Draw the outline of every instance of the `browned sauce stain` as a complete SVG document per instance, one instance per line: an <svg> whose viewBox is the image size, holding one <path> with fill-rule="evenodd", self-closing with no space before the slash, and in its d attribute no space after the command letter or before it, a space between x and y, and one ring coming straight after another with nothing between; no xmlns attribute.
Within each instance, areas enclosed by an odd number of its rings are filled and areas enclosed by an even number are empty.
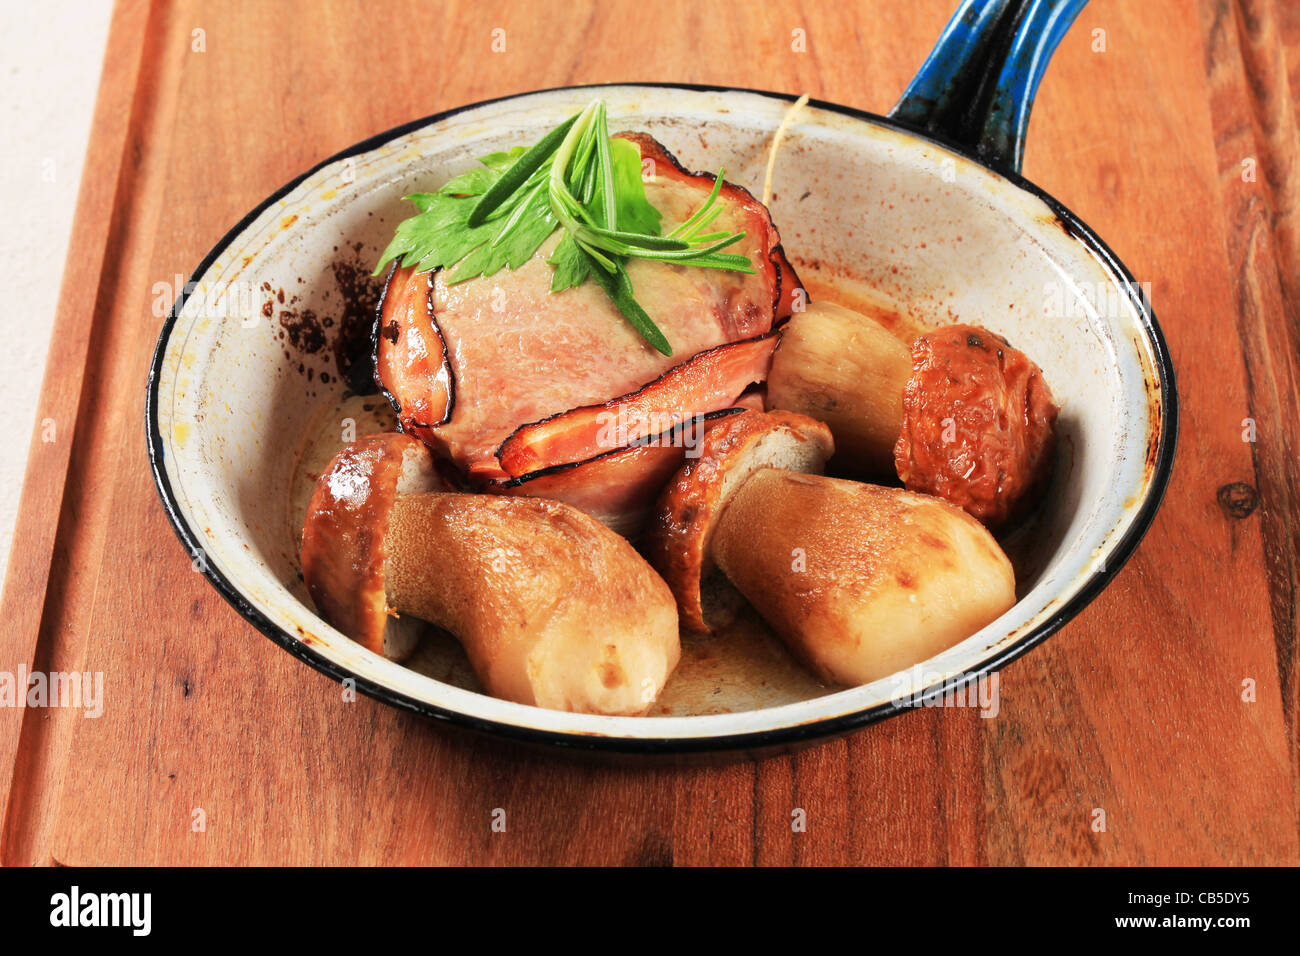
<svg viewBox="0 0 1300 956"><path fill-rule="evenodd" d="M307 354L314 354L322 349L326 342L326 321L321 319L314 310L305 308L299 309L293 308L299 301L299 296L292 296L288 302L289 308L280 310L278 320L282 330L281 336L282 340L287 340L296 351ZM281 301L284 302L284 291L280 290L278 294ZM300 364L299 371L304 367Z"/></svg>
<svg viewBox="0 0 1300 956"><path fill-rule="evenodd" d="M262 290L268 295L262 307L262 315L277 322L277 335L286 348L286 358L310 356L325 352L332 358L333 371L318 370L307 362L298 362L297 371L310 381L319 374L319 381L326 385L334 378L342 379L356 395L376 392L369 352L375 311L382 288L382 278L371 276L363 251L363 244L357 243L346 250L335 250L342 254L328 267L336 288L320 295L317 308L307 308L300 296L263 282ZM299 285L307 284L300 276Z"/></svg>
<svg viewBox="0 0 1300 956"><path fill-rule="evenodd" d="M348 261L336 261L332 269L340 297L340 311L338 321L338 331L333 342L335 365L339 375L356 394L369 394L377 391L370 365L369 345L375 314L383 283L382 276L372 276L369 269L359 260L362 248L359 243L353 250L358 258Z"/></svg>

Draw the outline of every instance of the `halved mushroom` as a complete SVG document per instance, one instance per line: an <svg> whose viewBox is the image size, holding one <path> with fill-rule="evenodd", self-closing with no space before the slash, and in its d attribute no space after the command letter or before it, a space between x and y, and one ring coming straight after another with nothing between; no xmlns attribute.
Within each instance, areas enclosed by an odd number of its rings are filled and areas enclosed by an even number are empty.
<svg viewBox="0 0 1300 956"><path fill-rule="evenodd" d="M701 582L714 568L710 552L711 534L724 507L743 481L761 468L776 467L801 472L819 472L835 448L828 426L800 414L776 411L767 413L746 410L714 425L701 442L697 456L688 460L660 495L645 547L652 564L660 571L676 596L681 623L692 630L708 633L721 623L707 619L702 599Z"/></svg>
<svg viewBox="0 0 1300 956"><path fill-rule="evenodd" d="M698 571L712 561L813 673L829 683L854 685L873 681L932 656L990 623L1015 603L1013 567L987 530L965 512L939 499L902 490L801 473L807 464L817 471L825 458L826 438L816 438L820 424L793 413L770 413L721 424L705 438L704 468L683 468L665 495L651 558L673 586L684 623L698 624ZM823 452L809 455L808 441L820 443Z"/></svg>
<svg viewBox="0 0 1300 956"><path fill-rule="evenodd" d="M428 490L433 474L428 450L415 438L393 434L364 438L344 449L319 481L304 528L303 571L313 598L328 622L374 651L401 650L382 643L387 619L403 613L441 627L459 639L484 689L494 696L540 707L603 714L642 714L651 706L680 657L676 611L670 590L628 542L576 508L545 499L463 494Z"/></svg>

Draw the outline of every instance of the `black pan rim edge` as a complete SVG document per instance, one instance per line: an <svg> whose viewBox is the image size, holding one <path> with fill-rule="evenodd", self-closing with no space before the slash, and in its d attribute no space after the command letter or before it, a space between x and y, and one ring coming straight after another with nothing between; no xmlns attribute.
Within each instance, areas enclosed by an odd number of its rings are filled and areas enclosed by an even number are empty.
<svg viewBox="0 0 1300 956"><path fill-rule="evenodd" d="M435 706L370 681L338 665L274 624L214 567L204 561L202 572L214 588L244 619L292 655L337 682L351 679L364 694L394 707L483 734L529 744L611 754L722 754L792 747L841 736L960 689L981 676L1009 664L1051 636L1086 607L1127 563L1152 523L1165 494L1172 470L1178 435L1178 403L1175 373L1166 340L1151 306L1128 269L1092 229L1059 201L1022 176L993 169L967 150L877 113L813 99L810 106L880 125L958 153L1045 203L1075 238L1094 252L1133 302L1154 355L1162 397L1160 434L1151 484L1142 505L1100 569L1054 614L974 669L928 687L905 705L893 700L860 711L769 730L720 736L684 738L628 738L543 730L485 719ZM181 513L164 469L162 437L158 427L158 379L169 339L193 285L244 229L267 209L320 169L442 120L483 106L536 94L613 87L629 87L751 94L792 102L797 97L786 93L716 85L658 82L610 83L532 90L471 103L413 120L369 137L325 159L276 190L229 229L192 272L162 326L149 369L146 396L146 433L150 468L162 505L179 540L192 555L204 553L202 543Z"/></svg>

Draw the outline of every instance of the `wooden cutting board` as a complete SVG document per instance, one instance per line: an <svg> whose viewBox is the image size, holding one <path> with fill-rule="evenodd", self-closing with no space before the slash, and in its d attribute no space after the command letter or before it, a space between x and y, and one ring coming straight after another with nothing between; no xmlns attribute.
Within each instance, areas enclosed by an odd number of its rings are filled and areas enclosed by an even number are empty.
<svg viewBox="0 0 1300 956"><path fill-rule="evenodd" d="M344 146L412 118L485 98L577 82L667 80L782 90L885 112L917 68L951 12L952 1L812 3L571 1L542 15L524 3L170 3L121 0L115 12L0 618L0 671L102 670L105 708L97 719L75 710L0 708L0 860L8 864L483 863L1297 863L1297 565L1300 553L1297 398L1300 327L1300 7L1284 0L1094 0L1065 39L1044 81L1032 126L1025 173L1089 221L1150 289L1177 366L1183 437L1167 501L1136 556L1088 611L1001 675L1000 714L989 720L968 709L923 709L796 755L709 769L586 765L459 735L367 699L346 703L339 687L256 634L195 572L163 516L146 466L143 401L147 361L178 281L246 210L297 173Z"/></svg>

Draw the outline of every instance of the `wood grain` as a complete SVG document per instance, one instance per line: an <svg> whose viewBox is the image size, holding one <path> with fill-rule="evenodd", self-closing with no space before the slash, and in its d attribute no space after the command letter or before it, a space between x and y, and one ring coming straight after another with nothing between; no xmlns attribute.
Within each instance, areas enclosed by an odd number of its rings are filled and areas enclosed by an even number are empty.
<svg viewBox="0 0 1300 956"><path fill-rule="evenodd" d="M1281 409L1283 414L1264 417L1252 455L1270 598L1269 605L1283 711L1292 765L1298 766L1297 714L1300 619L1297 614L1297 583L1300 573L1300 477L1295 466L1300 458L1300 428L1295 415L1300 389L1300 142L1285 53L1273 4L1257 0L1219 1L1200 4L1209 53L1207 62L1229 261L1237 277L1238 337L1247 368L1249 413L1257 418L1257 409Z"/></svg>
<svg viewBox="0 0 1300 956"><path fill-rule="evenodd" d="M79 254L69 261L41 407L74 424L51 449L35 443L5 594L0 668L77 666L106 673L105 715L0 710L1 860L6 863L629 863L633 864L1020 863L1293 863L1300 860L1297 765L1296 233L1296 128L1300 27L1292 5L1255 1L1093 0L1064 42L1044 81L1032 126L1025 173L1080 213L1150 287L1177 366L1183 413L1183 444L1165 505L1140 550L1101 597L1062 633L1001 673L1001 714L989 721L968 710L923 710L789 757L710 768L594 766L459 735L364 699L346 703L340 689L254 633L194 572L167 524L148 476L142 435L144 375L159 326L153 284L187 272L235 220L278 185L333 151L405 120L479 99L574 82L669 80L775 89L885 111L922 61L950 12L950 2L828 4L570 2L564 18L540 18L522 3L387 3L383 16L356 2L118 5L78 214ZM1237 482L1254 488L1260 504L1248 514L1221 505L1219 490ZM1241 158L1258 158L1257 181L1241 182ZM506 29L506 53L489 52L494 27ZM790 49L793 29L806 30L807 53ZM1257 441L1241 440L1246 417L1256 421ZM492 832L495 810L505 811L506 831ZM1255 701L1242 700L1243 680L1255 681Z"/></svg>
<svg viewBox="0 0 1300 956"><path fill-rule="evenodd" d="M21 665L43 670L76 664L75 650L54 647L55 641L39 641L46 610L59 604L58 588L65 578L75 513L64 505L76 480L87 472L73 461L85 435L83 411L94 374L92 343L103 324L100 308L122 267L120 238L129 206L123 190L136 157L127 150L127 139L133 108L146 84L141 74L149 5L142 2L124 2L116 9L107 43L104 68L84 168L95 171L83 178L73 226L74 252L65 268L37 415L38 425L32 439L4 591L0 601L0 668L15 674ZM48 731L43 722L26 721L23 709L0 708L0 819L5 823L2 847L10 841L9 821L33 817L29 807L17 806L9 813L11 797L25 792L26 778L57 785L58 766L46 768L40 760L44 748L31 741L20 749L20 735L39 736Z"/></svg>

